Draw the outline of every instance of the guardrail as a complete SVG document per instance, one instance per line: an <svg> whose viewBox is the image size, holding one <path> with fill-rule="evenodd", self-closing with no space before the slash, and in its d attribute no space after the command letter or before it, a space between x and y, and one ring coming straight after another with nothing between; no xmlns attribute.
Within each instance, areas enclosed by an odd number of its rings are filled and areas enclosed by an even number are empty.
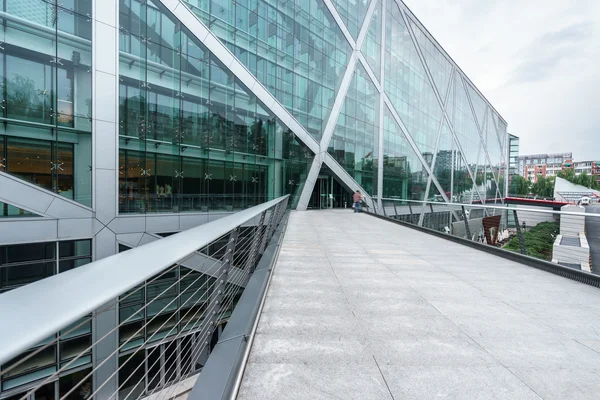
<svg viewBox="0 0 600 400"><path fill-rule="evenodd" d="M228 320L260 260L287 208L289 196L285 196L223 218L19 288L0 295L0 374L4 382L37 365L38 359L51 353L59 360L58 368L42 375L41 379L17 390L15 398L28 399L39 389L65 375L66 371L86 367L64 391L60 388L60 399L71 398L76 391L85 398L108 399L124 399L155 395L160 391L167 391L202 369L214 345L219 325ZM63 343L91 324L116 319L117 324L109 329L95 329L89 340L67 351Z"/></svg>
<svg viewBox="0 0 600 400"><path fill-rule="evenodd" d="M467 204L383 198L377 201L377 206L374 214L392 219L406 225L436 233L443 237L455 239L461 243L495 252L515 260L514 253L518 254L521 260L547 270L552 269L563 275L571 272L581 272L585 275L577 275L577 280L583 280L595 286L600 286L600 278L591 272L600 274L600 259L593 260L593 248L600 249L600 243L593 242L589 243L586 234L586 227L595 222L600 223L600 213L591 212L594 208L586 208L573 205L569 205L558 211L542 207L503 204L499 201L495 204Z"/></svg>

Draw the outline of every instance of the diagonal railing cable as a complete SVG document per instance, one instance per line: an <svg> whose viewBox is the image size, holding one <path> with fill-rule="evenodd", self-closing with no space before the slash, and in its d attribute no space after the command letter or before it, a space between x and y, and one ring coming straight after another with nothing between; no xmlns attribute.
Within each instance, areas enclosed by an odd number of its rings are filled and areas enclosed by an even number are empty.
<svg viewBox="0 0 600 400"><path fill-rule="evenodd" d="M170 337L170 333L177 327L174 326L158 344L164 343L167 337L170 341L176 339L182 336L183 332L185 332L190 322L191 322L196 318L194 318L199 311L199 309L182 329L178 335L174 337ZM233 286L229 293L230 294L237 290L236 285L239 289L239 285L241 285L245 279L246 276L240 275L235 282L230 282ZM121 384L113 394L114 395L128 382L129 378L128 378L121 383ZM115 374L123 367L133 358L134 352L128 360L115 371ZM208 328L207 326L206 331L200 331L198 335L199 338L205 338ZM211 312L214 311L217 305L213 305L211 309L205 311ZM165 362L176 355L173 353L168 356ZM190 331L194 331L195 325L202 321L198 320L193 327L190 328ZM152 369L153 366L159 362L157 359L148 369ZM137 371L142 365L140 364L133 372ZM182 317L184 318L188 315L191 309ZM232 306L233 299L227 304ZM150 384L150 381L144 390L144 393ZM199 340L198 343L203 343L207 343L204 341ZM153 338L149 338L146 342L148 342ZM193 355L191 360L195 359ZM166 320L162 325L166 324ZM160 328L157 330L160 331ZM250 245L249 243L248 249ZM151 395L152 393L148 394ZM155 343L152 344L155 345Z"/></svg>
<svg viewBox="0 0 600 400"><path fill-rule="evenodd" d="M197 340L192 343L190 365L207 348L217 324L234 306L236 295L242 290L258 259L264 245L287 209L288 195L280 198L206 224L92 263L74 270L16 289L0 296L0 324L7 327L0 332L0 342L12 344L0 347L0 364L4 367L0 375L7 373L38 353L105 312L112 312L128 299L136 295L148 296L149 285L154 285L160 292L124 319L68 362L61 364L61 368L37 384L21 397L25 399L43 385L55 379L85 354L89 354L100 343L129 322L139 320L140 313L147 316L143 325L123 341L65 394L61 398L67 398L111 358L119 355L135 338L137 347L121 365L102 382L94 382L93 398L100 398L104 385L118 374L135 355L149 345L154 346L173 341L191 333ZM52 334L55 338L16 362L8 362ZM199 253L204 256L200 265L189 266L190 260ZM121 383L109 398L115 398L131 376ZM249 226L246 235L239 238L239 231L245 224ZM202 271L191 283L185 280L196 271ZM146 336L140 344L137 338L145 332ZM150 382L142 390L148 394ZM41 301L40 294L52 301ZM153 388L149 395L153 395L160 385ZM172 272L178 279L168 280ZM37 329L29 329L33 324L37 321ZM92 318L81 318L93 312ZM221 243L225 236L229 238L225 244ZM173 297L172 290L177 290L178 294ZM171 381L172 376L167 376L166 383ZM168 361L173 354L164 356ZM141 363L146 363L149 353ZM162 282L167 275L168 282ZM203 278L203 284L196 285ZM187 286L182 290L184 280ZM184 266L189 271L184 274Z"/></svg>
<svg viewBox="0 0 600 400"><path fill-rule="evenodd" d="M58 376L59 373L68 368L80 358L81 356L89 351L113 332L133 318L136 314L133 314L94 343L61 368L61 369L47 378L37 385L21 398L25 399L27 395L31 394L40 387L51 381ZM109 355L114 355L128 344L132 339L138 333L154 320L160 316L162 312L166 310L169 306L183 294L182 292L157 312L155 316L151 319L111 354ZM154 301L160 299L161 296L166 293L184 278L191 274L194 270L190 270L186 275L176 282L172 284L155 297L156 298L145 304L138 312L148 308ZM85 376L67 393L62 397L65 398L75 390L98 369L108 361L108 357L104 361L94 367L92 371ZM168 321L175 317L173 315L158 328L154 334L143 343L143 345L149 343L152 339ZM155 280L176 268L177 264L164 272L158 277ZM219 264L217 259L206 271L210 272L211 269ZM236 285L243 280L244 276L242 274L234 284ZM106 381L100 385L93 394L100 390L106 382ZM200 275L190 286L201 278ZM218 252L228 245L226 245L216 251ZM198 292L203 287L201 286L194 294ZM134 353L135 354L142 348L138 348ZM210 291L213 285L206 289ZM124 363L119 369L123 367L127 363ZM130 293L126 298L134 293ZM115 375L113 373L109 378ZM201 299L196 302L197 304Z"/></svg>

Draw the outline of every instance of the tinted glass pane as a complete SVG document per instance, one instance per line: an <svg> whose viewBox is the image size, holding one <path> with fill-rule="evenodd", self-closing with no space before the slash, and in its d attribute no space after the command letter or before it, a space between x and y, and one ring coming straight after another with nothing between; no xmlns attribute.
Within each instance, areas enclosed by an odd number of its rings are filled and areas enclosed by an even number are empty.
<svg viewBox="0 0 600 400"><path fill-rule="evenodd" d="M54 262L48 262L46 263L42 263L26 264L14 266L8 266L0 267L0 288L4 289L18 286L34 282L54 275L56 266Z"/></svg>
<svg viewBox="0 0 600 400"><path fill-rule="evenodd" d="M48 243L40 243L6 246L0 249L2 249L5 256L0 261L1 264L23 262L37 260L47 260L54 259L56 247L54 242Z"/></svg>
<svg viewBox="0 0 600 400"><path fill-rule="evenodd" d="M91 369L87 369L60 378L59 383L59 394L60 398L64 398L70 400L90 399L91 395L93 392L93 375L86 377L91 371ZM65 395L73 390L68 396ZM75 388L78 384L79 386Z"/></svg>

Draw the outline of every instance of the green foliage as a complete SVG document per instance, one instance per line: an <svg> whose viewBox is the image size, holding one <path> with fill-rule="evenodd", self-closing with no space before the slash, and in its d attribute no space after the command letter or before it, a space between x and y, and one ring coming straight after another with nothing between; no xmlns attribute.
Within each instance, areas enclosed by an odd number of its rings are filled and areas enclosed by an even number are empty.
<svg viewBox="0 0 600 400"><path fill-rule="evenodd" d="M581 185L585 187L590 188L594 190L600 190L600 184L591 176L586 173L588 172L583 172L577 177L573 168L568 168L560 172L556 175L574 184Z"/></svg>
<svg viewBox="0 0 600 400"><path fill-rule="evenodd" d="M540 259L551 261L552 255L553 245L556 237L559 233L560 227L559 223L553 222L543 222L533 227L528 231L523 233L526 251L527 255ZM514 236L507 244L504 249L519 253L520 253L520 246L518 236Z"/></svg>
<svg viewBox="0 0 600 400"><path fill-rule="evenodd" d="M555 178L551 177L543 177L542 175L538 175L537 182L532 185L531 190L533 194L542 197L547 197L552 198L554 195Z"/></svg>
<svg viewBox="0 0 600 400"><path fill-rule="evenodd" d="M516 181L516 193L514 194L524 196L529 194L530 192L530 181L528 180L524 177L519 175L514 177Z"/></svg>

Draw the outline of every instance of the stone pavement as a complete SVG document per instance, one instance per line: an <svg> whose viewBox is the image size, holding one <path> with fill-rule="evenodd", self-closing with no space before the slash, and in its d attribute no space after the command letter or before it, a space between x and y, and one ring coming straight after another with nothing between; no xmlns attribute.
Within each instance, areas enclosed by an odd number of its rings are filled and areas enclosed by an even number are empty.
<svg viewBox="0 0 600 400"><path fill-rule="evenodd" d="M250 355L238 399L311 399L358 399L598 399L600 394L600 290L448 241L363 214L354 214L348 210L292 212Z"/></svg>

